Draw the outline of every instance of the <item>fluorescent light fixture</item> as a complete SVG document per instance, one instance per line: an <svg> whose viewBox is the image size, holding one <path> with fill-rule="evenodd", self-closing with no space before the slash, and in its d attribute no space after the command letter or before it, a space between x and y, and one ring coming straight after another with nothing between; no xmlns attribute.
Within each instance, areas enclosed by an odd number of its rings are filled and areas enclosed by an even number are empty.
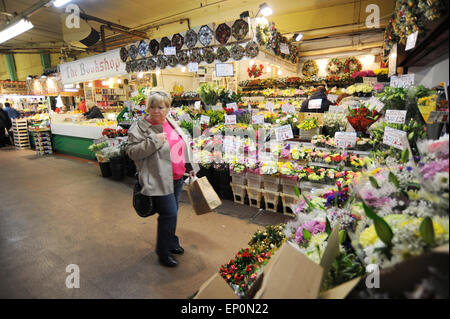
<svg viewBox="0 0 450 319"><path fill-rule="evenodd" d="M294 34L294 40L297 42L299 42L303 37L304 36L300 33L296 34L298 33Z"/></svg>
<svg viewBox="0 0 450 319"><path fill-rule="evenodd" d="M78 92L78 89L72 88L65 88L64 91L67 92Z"/></svg>
<svg viewBox="0 0 450 319"><path fill-rule="evenodd" d="M55 7L59 7L63 6L72 1L73 0L55 0L53 3L53 4Z"/></svg>
<svg viewBox="0 0 450 319"><path fill-rule="evenodd" d="M22 19L10 25L1 31L0 32L0 43L3 43L27 31L33 28L33 24L29 21L25 19Z"/></svg>
<svg viewBox="0 0 450 319"><path fill-rule="evenodd" d="M73 84L64 84L64 88L67 89L69 89L74 88Z"/></svg>
<svg viewBox="0 0 450 319"><path fill-rule="evenodd" d="M262 15L266 17L267 16L269 16L273 14L273 12L272 8L269 7L266 3L262 3L259 7L259 9Z"/></svg>
<svg viewBox="0 0 450 319"><path fill-rule="evenodd" d="M47 76L46 75L42 75L41 78L47 78Z"/></svg>

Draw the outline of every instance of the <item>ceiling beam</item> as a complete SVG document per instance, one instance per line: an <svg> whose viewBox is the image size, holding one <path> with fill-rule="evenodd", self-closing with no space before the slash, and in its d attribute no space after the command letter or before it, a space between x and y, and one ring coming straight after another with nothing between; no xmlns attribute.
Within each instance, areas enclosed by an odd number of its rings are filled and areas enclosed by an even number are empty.
<svg viewBox="0 0 450 319"><path fill-rule="evenodd" d="M306 57L322 55L331 54L350 51L359 51L374 48L381 48L383 44L382 40L381 42L376 42L359 45L345 46L326 49L317 50L305 51L299 53L299 57Z"/></svg>

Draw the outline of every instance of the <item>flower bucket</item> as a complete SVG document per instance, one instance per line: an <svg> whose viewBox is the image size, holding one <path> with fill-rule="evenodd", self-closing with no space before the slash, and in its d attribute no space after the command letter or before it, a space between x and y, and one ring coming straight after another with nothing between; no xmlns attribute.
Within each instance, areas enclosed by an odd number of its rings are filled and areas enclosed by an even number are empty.
<svg viewBox="0 0 450 319"><path fill-rule="evenodd" d="M299 129L299 136L300 140L304 140L311 141L312 137L316 135L319 135L319 127L316 127L316 128L308 130L305 130Z"/></svg>
<svg viewBox="0 0 450 319"><path fill-rule="evenodd" d="M110 165L110 162L99 162L99 165L101 172L102 177L109 177L113 174L112 173Z"/></svg>
<svg viewBox="0 0 450 319"><path fill-rule="evenodd" d="M265 175L263 176L264 184L264 189L270 191L274 192L278 192L280 187L280 178L279 176Z"/></svg>
<svg viewBox="0 0 450 319"><path fill-rule="evenodd" d="M263 181L263 177L260 175L248 170L246 174L247 182L249 187L258 189L262 188L264 184ZM259 171L259 168L258 170L255 171Z"/></svg>
<svg viewBox="0 0 450 319"><path fill-rule="evenodd" d="M123 179L125 174L124 173L125 168L124 165L123 157L119 156L117 157L111 158L110 163L112 175L112 178L115 180L119 180Z"/></svg>

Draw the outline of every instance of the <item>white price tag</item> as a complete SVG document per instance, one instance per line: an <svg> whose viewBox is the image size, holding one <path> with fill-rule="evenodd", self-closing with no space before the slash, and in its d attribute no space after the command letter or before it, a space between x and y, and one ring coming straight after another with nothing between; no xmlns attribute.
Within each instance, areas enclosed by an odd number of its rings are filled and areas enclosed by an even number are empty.
<svg viewBox="0 0 450 319"><path fill-rule="evenodd" d="M289 46L287 44L281 43L280 45L280 49L281 53L286 54L290 54Z"/></svg>
<svg viewBox="0 0 450 319"><path fill-rule="evenodd" d="M369 99L368 104L373 107L374 106L375 106L375 110L379 112L384 108L385 104L378 100L376 97L373 96Z"/></svg>
<svg viewBox="0 0 450 319"><path fill-rule="evenodd" d="M264 124L264 115L253 115L252 118L252 124Z"/></svg>
<svg viewBox="0 0 450 319"><path fill-rule="evenodd" d="M165 47L164 50L164 55L176 55L176 47Z"/></svg>
<svg viewBox="0 0 450 319"><path fill-rule="evenodd" d="M311 99L313 100L309 100L308 105L308 109L319 109L321 108L322 100L323 99Z"/></svg>
<svg viewBox="0 0 450 319"><path fill-rule="evenodd" d="M237 104L238 103L234 102L232 103L227 103L226 105L228 109L233 109L235 111L238 109Z"/></svg>
<svg viewBox="0 0 450 319"><path fill-rule="evenodd" d="M329 111L327 112L334 113L342 113L347 111L347 109L345 107L341 106L334 105L330 105L329 107Z"/></svg>
<svg viewBox="0 0 450 319"><path fill-rule="evenodd" d="M276 140L280 141L290 139L294 138L293 137L293 135L292 126L289 124L283 126L277 127L275 129Z"/></svg>
<svg viewBox="0 0 450 319"><path fill-rule="evenodd" d="M235 149L234 146L233 137L231 136L225 136L224 140L223 141L223 151L226 153L233 153Z"/></svg>
<svg viewBox="0 0 450 319"><path fill-rule="evenodd" d="M225 124L229 125L234 124L236 124L236 115L225 115Z"/></svg>
<svg viewBox="0 0 450 319"><path fill-rule="evenodd" d="M413 33L409 35L408 35L406 44L405 51L407 51L414 48L415 47L418 35L418 31L417 31Z"/></svg>
<svg viewBox="0 0 450 319"><path fill-rule="evenodd" d="M198 110L201 108L201 101L195 101L194 107L197 111Z"/></svg>
<svg viewBox="0 0 450 319"><path fill-rule="evenodd" d="M268 102L267 104L266 102L266 109L271 112L273 112L274 108L274 104L272 102Z"/></svg>
<svg viewBox="0 0 450 319"><path fill-rule="evenodd" d="M356 140L357 136L356 132L336 132L334 137L335 141L335 146L339 148L351 148L355 146L356 144Z"/></svg>
<svg viewBox="0 0 450 319"><path fill-rule="evenodd" d="M413 74L405 74L407 75L393 76L391 77L390 86L396 88L407 88L414 85L415 75Z"/></svg>
<svg viewBox="0 0 450 319"><path fill-rule="evenodd" d="M383 143L387 145L392 146L395 148L402 150L409 147L409 143L407 139L407 133L401 130L394 129L386 126L383 139Z"/></svg>
<svg viewBox="0 0 450 319"><path fill-rule="evenodd" d="M363 77L363 83L365 84L374 86L377 82L377 77Z"/></svg>
<svg viewBox="0 0 450 319"><path fill-rule="evenodd" d="M198 72L199 69L197 68L199 67L198 63L188 63L188 72Z"/></svg>
<svg viewBox="0 0 450 319"><path fill-rule="evenodd" d="M386 110L385 116L386 122L391 123L399 124L403 124L405 123L407 111L405 110Z"/></svg>
<svg viewBox="0 0 450 319"><path fill-rule="evenodd" d="M444 123L448 121L448 118L449 112L441 111L433 111L431 112L430 113L427 122L427 123L431 124L436 123Z"/></svg>
<svg viewBox="0 0 450 319"><path fill-rule="evenodd" d="M200 122L200 124L207 124L208 126L210 119L210 117L203 115L201 115Z"/></svg>
<svg viewBox="0 0 450 319"><path fill-rule="evenodd" d="M335 103L337 100L339 96L334 94L329 94L328 93L327 98L330 102Z"/></svg>

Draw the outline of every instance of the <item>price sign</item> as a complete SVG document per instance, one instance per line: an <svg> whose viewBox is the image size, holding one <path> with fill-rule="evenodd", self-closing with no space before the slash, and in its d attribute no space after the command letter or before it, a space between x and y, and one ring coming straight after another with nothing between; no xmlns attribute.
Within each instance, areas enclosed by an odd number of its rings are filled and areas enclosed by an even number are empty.
<svg viewBox="0 0 450 319"><path fill-rule="evenodd" d="M386 126L383 139L383 143L387 145L392 146L400 150L404 150L404 149L409 147L409 143L407 139L407 133L401 130L394 129Z"/></svg>
<svg viewBox="0 0 450 319"><path fill-rule="evenodd" d="M272 102L268 102L267 104L266 102L266 109L271 112L273 112L274 108L274 104Z"/></svg>
<svg viewBox="0 0 450 319"><path fill-rule="evenodd" d="M286 54L290 54L289 48L287 44L281 43L280 45L280 49L281 53Z"/></svg>
<svg viewBox="0 0 450 319"><path fill-rule="evenodd" d="M418 31L417 31L413 33L409 35L408 34L406 46L405 48L405 51L407 51L414 48L415 47L418 35Z"/></svg>
<svg viewBox="0 0 450 319"><path fill-rule="evenodd" d="M372 86L376 84L377 82L377 78L375 77L363 77L363 83L368 85L372 85Z"/></svg>
<svg viewBox="0 0 450 319"><path fill-rule="evenodd" d="M213 111L221 111L223 110L222 106L218 105L212 105L211 108Z"/></svg>
<svg viewBox="0 0 450 319"><path fill-rule="evenodd" d="M176 47L165 47L164 50L164 55L176 55Z"/></svg>
<svg viewBox="0 0 450 319"><path fill-rule="evenodd" d="M199 67L198 63L188 63L188 72L198 72L199 68Z"/></svg>
<svg viewBox="0 0 450 319"><path fill-rule="evenodd" d="M338 95L332 94L328 94L328 96L327 97L330 102L335 103L337 101L338 97Z"/></svg>
<svg viewBox="0 0 450 319"><path fill-rule="evenodd" d="M195 101L194 107L197 111L198 110L201 108L201 101Z"/></svg>
<svg viewBox="0 0 450 319"><path fill-rule="evenodd" d="M311 99L310 101L309 99L308 105L308 109L319 109L321 108L322 100L323 99Z"/></svg>
<svg viewBox="0 0 450 319"><path fill-rule="evenodd" d="M372 105L370 106L375 106L375 110L379 112L383 109L385 105L375 97L373 96L369 99L368 104Z"/></svg>
<svg viewBox="0 0 450 319"><path fill-rule="evenodd" d="M276 140L280 141L290 139L294 138L293 137L292 125L288 124L283 126L277 127L275 128L275 132Z"/></svg>
<svg viewBox="0 0 450 319"><path fill-rule="evenodd" d="M357 136L356 132L336 132L334 137L335 141L335 146L339 148L351 148L355 146L356 144L356 140Z"/></svg>
<svg viewBox="0 0 450 319"><path fill-rule="evenodd" d="M393 76L392 75L390 85L391 87L400 88L406 88L414 85L415 75L413 74L405 74L407 75Z"/></svg>
<svg viewBox="0 0 450 319"><path fill-rule="evenodd" d="M238 109L237 104L238 103L234 102L232 103L227 103L226 105L228 109L233 109L235 111Z"/></svg>
<svg viewBox="0 0 450 319"><path fill-rule="evenodd" d="M346 108L341 106L334 105L330 105L329 107L329 111L327 112L334 113L339 113L346 112Z"/></svg>
<svg viewBox="0 0 450 319"><path fill-rule="evenodd" d="M234 124L236 124L236 115L225 115L225 124L229 125Z"/></svg>
<svg viewBox="0 0 450 319"><path fill-rule="evenodd" d="M407 111L405 110L386 110L385 116L386 120L388 123L403 124L405 123Z"/></svg>
<svg viewBox="0 0 450 319"><path fill-rule="evenodd" d="M203 115L201 115L200 122L200 124L207 124L208 126L210 119L210 117Z"/></svg>
<svg viewBox="0 0 450 319"><path fill-rule="evenodd" d="M223 141L223 151L226 153L230 153L234 152L235 148L234 149L233 137L231 136L225 136L224 140Z"/></svg>
<svg viewBox="0 0 450 319"><path fill-rule="evenodd" d="M252 118L252 124L264 124L264 115L253 115Z"/></svg>
<svg viewBox="0 0 450 319"><path fill-rule="evenodd" d="M282 105L282 112L289 113L295 113L296 111L295 112L295 107L293 106L289 103L286 103Z"/></svg>
<svg viewBox="0 0 450 319"><path fill-rule="evenodd" d="M430 113L427 122L427 123L431 124L438 123L444 123L448 121L448 118L449 112L443 111L433 111L431 112Z"/></svg>

